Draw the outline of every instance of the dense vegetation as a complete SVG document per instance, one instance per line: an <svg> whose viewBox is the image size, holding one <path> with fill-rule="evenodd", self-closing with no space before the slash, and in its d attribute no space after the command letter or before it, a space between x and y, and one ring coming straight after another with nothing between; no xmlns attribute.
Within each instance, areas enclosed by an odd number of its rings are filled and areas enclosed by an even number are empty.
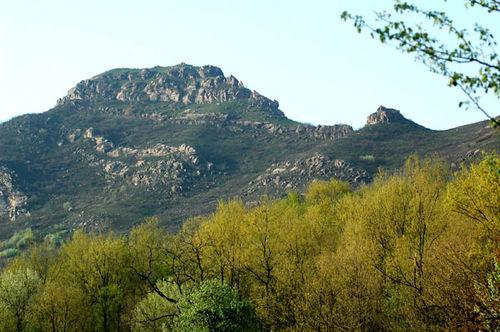
<svg viewBox="0 0 500 332"><path fill-rule="evenodd" d="M380 173L371 185L352 191L348 184L334 180L312 182L303 198L293 193L281 200L263 199L257 207L247 207L240 201L220 202L217 211L209 216L190 219L177 234L167 233L153 218L136 227L126 236L111 234L87 234L77 231L59 247L51 238L14 258L0 274L0 330L95 331L135 330L140 331L243 331L266 330L463 330L496 329L500 328L500 172L500 156L488 155L480 162L453 174L443 161L411 157L400 171L391 174Z"/></svg>

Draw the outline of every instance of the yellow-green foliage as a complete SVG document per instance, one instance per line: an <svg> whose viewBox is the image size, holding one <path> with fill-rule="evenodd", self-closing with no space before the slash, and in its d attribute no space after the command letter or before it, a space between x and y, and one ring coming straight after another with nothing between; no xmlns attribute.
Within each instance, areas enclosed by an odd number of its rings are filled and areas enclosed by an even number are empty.
<svg viewBox="0 0 500 332"><path fill-rule="evenodd" d="M179 312L175 303L167 301L156 292L152 291L147 294L136 306L133 313L134 330L141 331L169 331L174 329L174 319ZM180 291L176 284L170 281L160 280L156 285L157 289L163 294L168 294L169 297L180 299L181 295Z"/></svg>
<svg viewBox="0 0 500 332"><path fill-rule="evenodd" d="M497 258L500 258L500 157L491 155L486 157L483 161L470 167L470 169L463 168L457 175L455 180L451 182L448 188L448 202L452 210L461 215L466 219L473 223L481 236L482 240L479 244L483 253L487 255L496 254Z"/></svg>
<svg viewBox="0 0 500 332"><path fill-rule="evenodd" d="M219 294L211 285L227 285L242 298L248 299L259 320L252 328L266 330L311 331L356 330L463 330L498 329L499 277L500 256L499 181L500 157L492 154L480 162L451 175L443 161L411 157L400 171L393 174L380 173L371 185L352 191L348 184L334 180L313 182L303 197L293 193L283 200L262 199L258 206L249 208L240 200L221 202L213 215L188 220L177 234L171 234L160 228L156 220L151 219L133 229L127 238L111 235L88 235L78 231L58 252L48 244L34 248L8 266L2 278L10 281L12 271L32 271L37 277L36 292L24 298L29 305L19 321L23 327L55 331L81 330L102 331L112 330L171 331L182 325L180 318L183 308L188 308L195 292L203 285L207 294ZM0 311L7 324L15 325L12 312L5 309ZM204 308L203 313L214 312L220 319L227 308ZM239 326L229 315L226 322L216 321L221 326ZM207 303L228 303L210 299ZM13 293L7 297L20 297Z"/></svg>
<svg viewBox="0 0 500 332"><path fill-rule="evenodd" d="M3 272L0 276L0 317L3 317L0 327L5 330L13 330L20 331L25 329L29 323L29 319L32 314L33 298L37 292L40 283L39 274L28 268L26 269L10 269Z"/></svg>
<svg viewBox="0 0 500 332"><path fill-rule="evenodd" d="M0 243L0 248L10 248L23 249L33 242L34 238L34 235L30 227L21 231L15 233L12 237L5 241L1 242Z"/></svg>

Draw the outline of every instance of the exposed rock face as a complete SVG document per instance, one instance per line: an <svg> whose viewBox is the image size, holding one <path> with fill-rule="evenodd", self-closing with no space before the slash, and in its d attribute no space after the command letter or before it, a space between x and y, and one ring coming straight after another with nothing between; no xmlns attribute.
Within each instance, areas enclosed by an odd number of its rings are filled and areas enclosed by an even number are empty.
<svg viewBox="0 0 500 332"><path fill-rule="evenodd" d="M377 112L371 114L367 117L367 121L366 125L372 125L384 123L402 122L406 120L404 116L399 111L394 109L386 108L384 106L380 106L377 110Z"/></svg>
<svg viewBox="0 0 500 332"><path fill-rule="evenodd" d="M67 96L59 100L57 104L63 104L70 101L81 100L114 100L130 102L145 101L158 101L181 105L200 104L241 100L246 100L272 111L277 115L284 116L280 110L278 102L267 98L254 91L245 88L242 83L232 76L225 77L221 69L210 65L199 67L183 64L171 67L156 67L151 69L131 70L120 72L108 72L87 80L82 81L73 88L69 90Z"/></svg>
<svg viewBox="0 0 500 332"><path fill-rule="evenodd" d="M274 193L283 194L292 189L304 190L308 183L314 180L325 180L334 178L348 182L355 186L368 182L370 178L366 171L357 169L351 166L346 162L342 160L333 160L321 154L316 154L311 157L272 164L264 173L249 183L245 195L251 195L269 193Z"/></svg>
<svg viewBox="0 0 500 332"><path fill-rule="evenodd" d="M214 170L214 163L202 160L193 147L183 144L177 147L159 143L153 146L141 148L125 147L115 147L114 143L102 136L96 134L92 127L83 131L78 129L68 134L68 141L74 143L79 139L73 139L76 135L86 142L93 142L95 152L89 151L82 147L75 148L75 153L92 167L98 167L101 174L108 180L111 185L124 182L136 186L144 187L149 190L155 190L170 194L179 194L193 181L211 175ZM79 136L77 134L84 132Z"/></svg>
<svg viewBox="0 0 500 332"><path fill-rule="evenodd" d="M332 140L347 136L353 132L353 128L351 126L342 124L330 126L315 126L303 124L298 125L295 127L285 126L273 123L265 123L249 121L236 121L236 124L257 129L264 129L271 134L275 135L292 136L300 136L304 138L314 138L322 140Z"/></svg>
<svg viewBox="0 0 500 332"><path fill-rule="evenodd" d="M234 128L235 126L239 127L255 129L262 129L275 136L299 136L303 138L312 138L320 140L333 140L347 136L354 132L352 127L344 124L330 125L320 125L316 126L305 124L299 124L295 126L286 125L282 125L270 122L264 122L244 120L239 120L231 118L229 114L223 113L197 113L188 109L179 115L168 120L177 124L188 125L192 125L209 124L220 128L225 126ZM152 114L148 117L155 121L168 121L159 114Z"/></svg>
<svg viewBox="0 0 500 332"><path fill-rule="evenodd" d="M162 144L158 144L149 148L140 149L124 148L117 148L106 154L113 158L127 157L128 163L119 160L113 161L107 161L103 166L104 172L106 177L111 180L122 179L136 186L142 186L156 190L169 191L172 193L178 193L183 191L185 185L190 182L205 176L213 170L213 164L209 162L202 162L194 148L184 144L178 147L174 147Z"/></svg>
<svg viewBox="0 0 500 332"><path fill-rule="evenodd" d="M105 137L101 136L95 134L93 128L89 128L84 131L83 136L84 139L90 140L94 142L96 146L96 151L104 153L106 153L110 151L114 148L114 144L106 139Z"/></svg>
<svg viewBox="0 0 500 332"><path fill-rule="evenodd" d="M30 214L26 208L28 197L23 193L15 188L13 181L13 179L15 176L14 172L10 170L5 167L0 167L0 217L5 216L11 221L15 221L18 216L23 215Z"/></svg>
<svg viewBox="0 0 500 332"><path fill-rule="evenodd" d="M174 118L173 121L178 124L222 124L229 120L229 115L224 113L197 113L192 111L188 109L188 110L184 111L181 115Z"/></svg>

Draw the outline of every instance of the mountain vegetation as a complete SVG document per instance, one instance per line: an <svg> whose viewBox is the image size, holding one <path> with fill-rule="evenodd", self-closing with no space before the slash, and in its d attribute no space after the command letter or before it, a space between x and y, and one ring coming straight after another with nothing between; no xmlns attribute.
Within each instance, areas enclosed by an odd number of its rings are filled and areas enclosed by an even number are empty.
<svg viewBox="0 0 500 332"><path fill-rule="evenodd" d="M500 326L500 172L500 158L494 152L454 172L444 159L410 156L399 170L379 172L369 184L353 188L349 183L335 179L311 182L303 196L292 192L282 199L263 198L253 207L246 206L242 200L219 201L216 211L209 215L189 218L176 233L167 232L154 217L134 227L128 233L75 231L70 238L59 244L50 237L10 261L0 274L0 330L12 331L238 331L425 330L497 330Z"/></svg>
<svg viewBox="0 0 500 332"><path fill-rule="evenodd" d="M367 118L365 127L355 130L349 125L314 126L287 119L277 103L247 88L233 76L226 77L218 67L181 65L146 69L115 69L76 84L49 112L20 116L0 125L0 331L188 331L493 330L500 328L500 218L498 132L483 122L443 131L427 129L404 117L398 110L381 106Z"/></svg>
<svg viewBox="0 0 500 332"><path fill-rule="evenodd" d="M46 237L58 243L76 231L126 233L147 217L157 217L160 225L172 231L179 230L186 218L213 213L219 201L240 198L248 207L257 204L263 194L273 198L283 198L292 190L302 195L310 181L336 179L349 182L354 189L371 182L379 168L392 171L401 167L408 156L416 152L423 156L437 154L455 167L465 160L473 160L484 151L497 151L500 141L497 132L484 122L444 131L436 131L425 128L404 117L399 111L382 106L369 116L365 127L355 130L349 125L314 126L296 122L285 117L277 102L247 88L233 76L226 77L218 67L182 65L144 69L114 69L80 82L58 101L55 107L45 113L24 115L0 124L0 262L16 255L31 243L41 241Z"/></svg>

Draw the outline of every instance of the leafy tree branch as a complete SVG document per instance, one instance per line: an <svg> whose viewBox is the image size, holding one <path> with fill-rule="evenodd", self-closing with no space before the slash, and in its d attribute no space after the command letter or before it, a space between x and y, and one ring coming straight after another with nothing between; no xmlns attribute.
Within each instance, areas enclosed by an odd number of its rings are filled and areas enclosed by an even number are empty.
<svg viewBox="0 0 500 332"><path fill-rule="evenodd" d="M458 103L460 107L472 107L479 110L492 121L495 126L500 125L499 121L490 113L498 110L487 111L480 103L480 95L485 94L490 94L500 99L500 60L495 37L490 30L476 22L473 28L463 28L464 23L456 22L444 11L424 9L412 3L397 0L391 11L376 12L375 25L368 23L362 15L354 15L346 11L342 13L341 18L346 21L352 21L358 32L367 30L373 38L378 38L381 43L392 45L403 52L412 54L433 72L449 78L448 85L452 87L457 87L464 93L468 100ZM475 6L487 10L490 16L500 12L500 2L493 0L467 0L464 4L467 11Z"/></svg>

